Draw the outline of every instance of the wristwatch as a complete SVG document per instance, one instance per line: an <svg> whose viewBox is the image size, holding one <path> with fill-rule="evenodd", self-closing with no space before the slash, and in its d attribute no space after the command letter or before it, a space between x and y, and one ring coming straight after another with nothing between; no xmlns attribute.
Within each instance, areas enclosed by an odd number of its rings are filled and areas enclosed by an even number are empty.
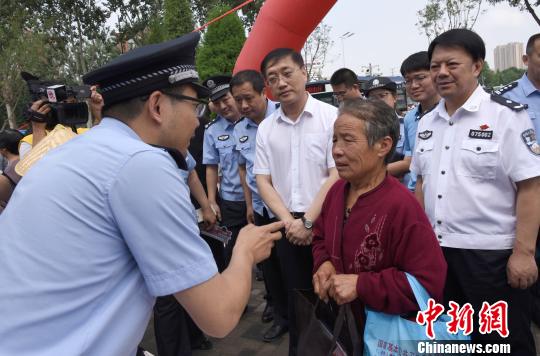
<svg viewBox="0 0 540 356"><path fill-rule="evenodd" d="M305 218L305 216L302 216L301 219L305 228L309 230L311 230L313 227L313 221L310 220Z"/></svg>

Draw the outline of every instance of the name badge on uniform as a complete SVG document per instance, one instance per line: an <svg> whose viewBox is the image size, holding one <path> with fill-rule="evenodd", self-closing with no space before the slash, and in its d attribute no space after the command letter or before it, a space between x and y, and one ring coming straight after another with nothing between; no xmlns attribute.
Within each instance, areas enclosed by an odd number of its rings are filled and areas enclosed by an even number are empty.
<svg viewBox="0 0 540 356"><path fill-rule="evenodd" d="M240 137L239 141L242 143L245 143L247 141L249 137L247 136L244 136Z"/></svg>
<svg viewBox="0 0 540 356"><path fill-rule="evenodd" d="M537 143L535 131L534 129L530 129L523 131L521 135L523 141L526 145L530 152L536 155L540 155L540 145Z"/></svg>
<svg viewBox="0 0 540 356"><path fill-rule="evenodd" d="M433 131L425 130L425 131L418 133L418 137L423 140L426 140L432 137Z"/></svg>
<svg viewBox="0 0 540 356"><path fill-rule="evenodd" d="M218 140L221 141L225 141L229 139L230 135L220 135L219 137L218 135Z"/></svg>
<svg viewBox="0 0 540 356"><path fill-rule="evenodd" d="M491 130L477 130L471 129L469 132L469 137L471 138L478 139L482 139L491 140L493 137L493 131Z"/></svg>

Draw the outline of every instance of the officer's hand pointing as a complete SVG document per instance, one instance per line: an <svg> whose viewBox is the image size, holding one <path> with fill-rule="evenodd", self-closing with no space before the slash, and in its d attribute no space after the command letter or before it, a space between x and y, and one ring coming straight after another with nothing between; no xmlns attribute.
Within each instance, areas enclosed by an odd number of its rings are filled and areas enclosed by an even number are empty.
<svg viewBox="0 0 540 356"><path fill-rule="evenodd" d="M257 227L257 226L250 224L241 229L234 248L233 255L237 253L244 254L251 256L253 263L258 263L270 256L271 249L275 241L281 239L281 234L280 230L284 227L284 222L276 222L274 223Z"/></svg>

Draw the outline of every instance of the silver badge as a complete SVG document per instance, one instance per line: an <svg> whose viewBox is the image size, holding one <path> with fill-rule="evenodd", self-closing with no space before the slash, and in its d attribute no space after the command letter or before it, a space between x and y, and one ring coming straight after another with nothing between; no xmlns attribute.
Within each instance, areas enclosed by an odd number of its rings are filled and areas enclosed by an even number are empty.
<svg viewBox="0 0 540 356"><path fill-rule="evenodd" d="M521 135L523 141L526 145L530 152L536 155L540 155L540 145L537 143L536 136L534 129L530 129L523 131Z"/></svg>
<svg viewBox="0 0 540 356"><path fill-rule="evenodd" d="M212 80L208 80L207 83L207 87L210 89L214 88L216 85L214 81Z"/></svg>

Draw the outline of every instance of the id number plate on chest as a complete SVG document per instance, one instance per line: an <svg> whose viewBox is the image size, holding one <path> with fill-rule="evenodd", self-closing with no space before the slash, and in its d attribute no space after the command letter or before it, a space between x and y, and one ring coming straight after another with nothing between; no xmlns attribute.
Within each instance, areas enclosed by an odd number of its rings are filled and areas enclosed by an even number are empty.
<svg viewBox="0 0 540 356"><path fill-rule="evenodd" d="M480 139L486 139L491 140L493 137L493 131L491 130L488 131L484 130L475 130L471 129L469 133L469 137L471 138Z"/></svg>

